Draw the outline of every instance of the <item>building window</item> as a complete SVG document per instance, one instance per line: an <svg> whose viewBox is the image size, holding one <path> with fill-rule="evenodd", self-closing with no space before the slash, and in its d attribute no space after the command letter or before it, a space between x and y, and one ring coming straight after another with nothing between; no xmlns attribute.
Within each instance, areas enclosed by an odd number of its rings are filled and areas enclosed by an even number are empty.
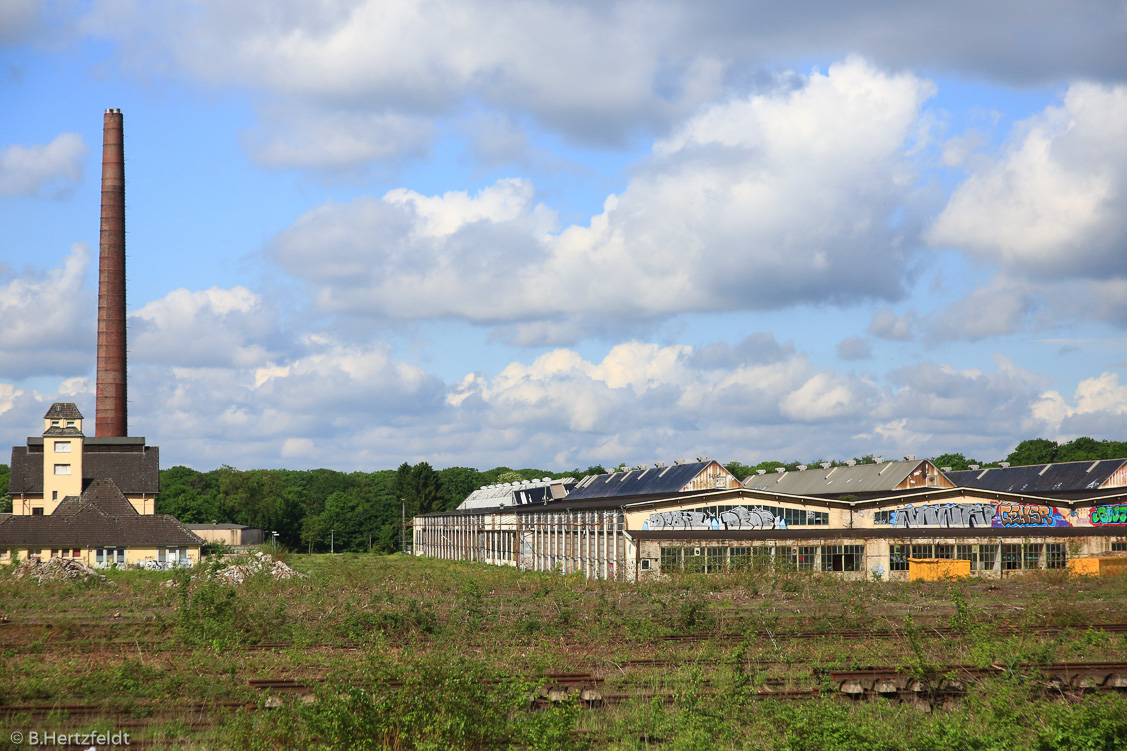
<svg viewBox="0 0 1127 751"><path fill-rule="evenodd" d="M890 545L890 571L909 571L908 554L909 545Z"/></svg>
<svg viewBox="0 0 1127 751"><path fill-rule="evenodd" d="M66 441L58 440L54 442L54 451L57 453L71 453L71 441Z"/></svg>
<svg viewBox="0 0 1127 751"><path fill-rule="evenodd" d="M819 549L817 546L799 546L798 553L797 568L800 570L813 571L816 567Z"/></svg>
<svg viewBox="0 0 1127 751"><path fill-rule="evenodd" d="M920 559L929 559L933 558L933 545L923 545L915 544L911 546L911 558Z"/></svg>
<svg viewBox="0 0 1127 751"><path fill-rule="evenodd" d="M54 464L54 475L71 475L71 464Z"/></svg>
<svg viewBox="0 0 1127 751"><path fill-rule="evenodd" d="M1047 569L1056 569L1065 568L1067 561L1067 555L1064 543L1047 543L1045 546L1045 564Z"/></svg>
<svg viewBox="0 0 1127 751"><path fill-rule="evenodd" d="M650 559L641 559L640 566L642 571L648 571L651 567L651 563Z"/></svg>
<svg viewBox="0 0 1127 751"><path fill-rule="evenodd" d="M890 510L883 510L881 511L873 511L873 517L874 525L887 525L891 523L891 518L894 511Z"/></svg>
<svg viewBox="0 0 1127 751"><path fill-rule="evenodd" d="M1127 541L1123 541L1119 542L1111 542L1111 552L1127 552Z"/></svg>
<svg viewBox="0 0 1127 751"><path fill-rule="evenodd" d="M66 426L69 427L75 427L75 421L71 420L67 420L69 421L66 421Z"/></svg>
<svg viewBox="0 0 1127 751"><path fill-rule="evenodd" d="M722 573L725 569L725 561L727 548L723 547L708 547L706 550L706 573Z"/></svg>
<svg viewBox="0 0 1127 751"><path fill-rule="evenodd" d="M44 515L44 509L41 507L33 507L32 510L32 515L39 516Z"/></svg>
<svg viewBox="0 0 1127 751"><path fill-rule="evenodd" d="M1024 568L1027 570L1035 570L1040 568L1040 561L1042 554L1043 545L1039 543L1034 544L1024 544Z"/></svg>
<svg viewBox="0 0 1127 751"><path fill-rule="evenodd" d="M974 570L994 570L998 557L999 546L995 545L979 545L978 548L978 567Z"/></svg>
<svg viewBox="0 0 1127 751"><path fill-rule="evenodd" d="M1018 544L1003 544L1001 547L1001 568L1003 571L1014 570L1020 570L1022 566L1022 545Z"/></svg>
<svg viewBox="0 0 1127 751"><path fill-rule="evenodd" d="M741 571L749 569L751 565L751 547L732 547L728 549L729 563L729 570L734 571L740 570Z"/></svg>
<svg viewBox="0 0 1127 751"><path fill-rule="evenodd" d="M660 550L660 564L662 573L673 573L681 570L681 548L677 547L670 547L662 546Z"/></svg>
<svg viewBox="0 0 1127 751"><path fill-rule="evenodd" d="M935 558L940 559L951 559L955 558L954 545L935 545Z"/></svg>

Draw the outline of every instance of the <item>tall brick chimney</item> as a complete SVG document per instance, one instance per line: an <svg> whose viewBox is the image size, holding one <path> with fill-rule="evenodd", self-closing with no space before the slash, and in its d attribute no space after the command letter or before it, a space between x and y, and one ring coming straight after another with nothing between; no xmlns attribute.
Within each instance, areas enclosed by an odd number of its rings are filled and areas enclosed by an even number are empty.
<svg viewBox="0 0 1127 751"><path fill-rule="evenodd" d="M125 192L122 113L119 109L107 109L104 118L99 277L95 436L124 437L127 433L125 238Z"/></svg>

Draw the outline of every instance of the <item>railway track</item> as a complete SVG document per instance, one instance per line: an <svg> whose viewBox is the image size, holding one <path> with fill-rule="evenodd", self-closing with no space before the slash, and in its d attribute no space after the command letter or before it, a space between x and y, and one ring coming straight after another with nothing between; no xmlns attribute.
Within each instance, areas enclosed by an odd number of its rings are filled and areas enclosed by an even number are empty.
<svg viewBox="0 0 1127 751"><path fill-rule="evenodd" d="M828 631L765 630L716 634L674 634L661 637L661 641L668 643L692 643L696 642L731 643L754 639L772 640L776 641L830 639L852 640L893 638L903 634L903 630L889 629L859 629ZM50 646L53 651L63 647L75 648L82 647L91 652L121 649L169 652L190 652L197 648L174 643L167 639L84 640L84 633L74 633L76 641L52 639ZM1127 623L1096 623L1062 626L1034 626L1028 627L992 626L993 633L1000 636L1023 634L1049 634L1091 630L1114 634L1127 634ZM238 648L248 651L266 651L296 648L306 650L347 651L366 650L368 646L359 642L336 642L316 644L298 644L287 640L242 644ZM51 630L50 624L9 624L0 624L0 636L22 628ZM944 636L961 636L960 630L942 626L920 627L921 633ZM35 640L23 641L0 641L0 649L18 649L29 646ZM93 635L100 635L104 630L89 629ZM168 625L147 623L151 627ZM587 645L573 644L572 649Z"/></svg>

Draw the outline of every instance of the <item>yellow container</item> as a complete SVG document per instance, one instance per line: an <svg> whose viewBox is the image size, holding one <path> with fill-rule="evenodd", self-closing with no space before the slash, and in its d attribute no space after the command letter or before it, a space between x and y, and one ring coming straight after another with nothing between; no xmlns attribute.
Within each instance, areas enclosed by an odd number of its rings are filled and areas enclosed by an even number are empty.
<svg viewBox="0 0 1127 751"><path fill-rule="evenodd" d="M1098 576L1100 573L1100 559L1096 558L1070 558L1067 562L1069 574L1072 576Z"/></svg>
<svg viewBox="0 0 1127 751"><path fill-rule="evenodd" d="M1081 576L1101 576L1121 574L1127 574L1127 557L1117 556L1111 557L1074 558L1068 560L1068 567L1070 575Z"/></svg>
<svg viewBox="0 0 1127 751"><path fill-rule="evenodd" d="M970 561L953 559L921 559L909 558L909 581L938 581L951 579L964 578L970 576Z"/></svg>

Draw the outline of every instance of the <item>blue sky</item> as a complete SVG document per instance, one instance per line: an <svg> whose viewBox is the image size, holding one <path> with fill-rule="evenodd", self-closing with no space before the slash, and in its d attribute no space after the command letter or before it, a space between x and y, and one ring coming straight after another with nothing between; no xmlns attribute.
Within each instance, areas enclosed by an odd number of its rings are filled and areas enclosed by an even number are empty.
<svg viewBox="0 0 1127 751"><path fill-rule="evenodd" d="M1121 2L948 3L937 9L876 2L821 4L461 1L65 2L6 1L0 13L0 440L21 444L53 400L74 401L92 417L101 113L120 107L125 123L130 334L130 430L161 446L163 465L373 469L426 460L437 466L532 466L557 469L702 455L747 462L953 452L998 459L1024 438L1124 438L1127 349L1127 7Z"/></svg>

